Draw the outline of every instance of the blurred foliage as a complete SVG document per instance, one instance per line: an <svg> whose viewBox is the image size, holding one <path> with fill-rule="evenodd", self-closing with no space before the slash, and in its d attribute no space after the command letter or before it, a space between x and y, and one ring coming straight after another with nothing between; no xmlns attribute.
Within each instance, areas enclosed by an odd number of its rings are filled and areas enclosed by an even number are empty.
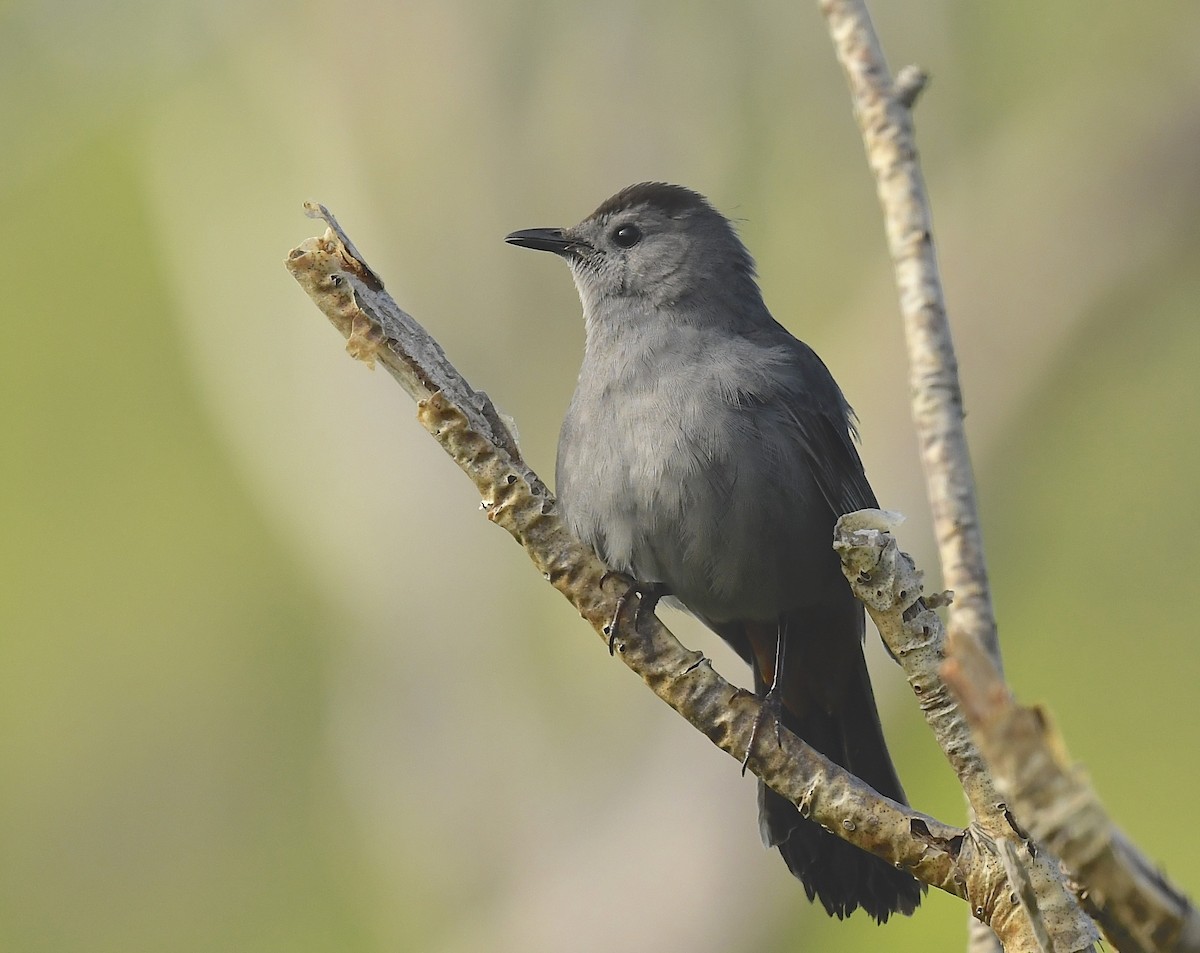
<svg viewBox="0 0 1200 953"><path fill-rule="evenodd" d="M566 271L499 241L512 228L572 223L622 184L655 177L696 186L741 223L776 315L823 353L863 418L864 452L881 500L910 515L901 540L931 567L926 511L907 418L905 372L877 210L842 85L815 4L434 2L358 6L12 0L0 13L0 187L7 219L0 382L5 464L0 473L0 660L5 772L0 777L0 950L815 950L956 948L967 916L960 902L932 895L917 917L884 927L817 916L757 838L751 785L606 657L506 539L477 515L472 490L415 424L398 388L354 364L280 266L286 251L315 230L298 209L306 197L329 203L402 303L429 325L465 373L517 418L529 458L547 478L583 335ZM1047 702L1121 824L1186 887L1200 883L1200 849L1179 816L1197 782L1200 728L1191 691L1200 651L1189 637L1186 543L1197 533L1200 198L1200 9L1187 0L1124 5L876 3L875 15L893 64L920 61L935 77L916 114L960 353L1008 671L1022 698ZM876 678L901 772L914 804L949 821L962 818L961 798L890 665ZM684 619L667 620L737 678L738 663Z"/></svg>

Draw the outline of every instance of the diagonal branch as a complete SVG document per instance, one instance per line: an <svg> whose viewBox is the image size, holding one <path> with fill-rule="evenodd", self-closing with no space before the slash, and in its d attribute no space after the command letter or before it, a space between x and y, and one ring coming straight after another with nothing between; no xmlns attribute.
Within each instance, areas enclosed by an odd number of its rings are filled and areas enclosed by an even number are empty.
<svg viewBox="0 0 1200 953"><path fill-rule="evenodd" d="M949 617L951 653L958 642L974 639L1000 668L1001 658L987 577L972 470L963 423L962 394L932 236L932 217L918 157L910 109L925 81L919 70L907 68L893 81L864 0L819 0L845 77L884 215L886 236L897 283L909 357L912 409L945 585L955 592ZM992 843L1014 876L1011 890L1001 895L987 894L994 907L971 900L1007 949L1086 950L1097 937L1095 926L1072 897L1052 857L1029 850L1009 820L994 784L946 687L937 677L937 697L948 715L940 731L927 700L922 704L951 763L959 774L973 817L972 831ZM981 936L973 930L971 948L981 947Z"/></svg>
<svg viewBox="0 0 1200 953"><path fill-rule="evenodd" d="M1084 887L1083 900L1115 947L1125 953L1154 953L1158 951L1200 952L1200 912L1160 873L1114 825L1082 770L1072 762L1046 711L1019 706L988 656L969 641L944 667L944 675L957 694L995 776L997 786L1017 818L1027 824L1030 837L1057 855L1072 878Z"/></svg>
<svg viewBox="0 0 1200 953"><path fill-rule="evenodd" d="M590 550L572 536L557 515L554 498L522 460L509 430L484 393L474 390L449 363L438 344L391 299L328 212L317 206L309 211L331 226L323 237L310 239L291 252L285 264L302 287L348 340L347 351L371 365L381 362L418 402L418 418L478 487L488 519L507 530L524 548L539 572L575 606L606 644L619 600L613 586L604 586L606 568ZM772 788L799 806L801 812L857 846L908 870L925 883L964 898L977 864L989 862L959 830L883 797L780 726L780 745L758 743L748 768ZM724 680L701 654L685 649L653 615L638 628L624 618L616 642L621 660L647 683L653 691L720 748L740 761L750 740L759 704L757 698Z"/></svg>
<svg viewBox="0 0 1200 953"><path fill-rule="evenodd" d="M924 83L920 72L908 67L892 82L863 0L820 0L851 91L870 166L875 174L901 301L910 358L913 409L945 582L956 591L950 618L949 658L929 685L908 677L945 752L961 779L979 829L991 836L1011 882L1009 905L1021 907L1029 918L1016 928L1026 936L1013 948L1073 949L1095 937L1094 925L1069 897L1057 865L1060 860L1084 905L1116 947L1128 953L1200 950L1200 912L1140 854L1111 821L1080 769L1073 765L1045 712L1018 706L1005 683L989 592L969 457L963 427L962 399L931 234L931 216L917 157L910 108ZM847 573L895 656L909 669L911 651L944 653L940 623L916 596L921 580L882 525L847 525L838 543ZM1014 939L991 919L1007 950Z"/></svg>
<svg viewBox="0 0 1200 953"><path fill-rule="evenodd" d="M990 925L1006 950L1051 950L1074 951L1088 948L1097 937L1094 926L1065 888L1053 856L1036 852L1008 813L962 711L942 676L947 633L933 608L946 603L947 595L923 597L922 575L907 554L900 552L890 531L897 517L877 510L865 510L843 516L837 523L834 545L855 595L864 603L888 649L902 667L930 727L962 785L970 804L983 806L998 825L972 824L965 833L980 855L989 859L969 872L966 890L975 918Z"/></svg>
<svg viewBox="0 0 1200 953"><path fill-rule="evenodd" d="M1071 901L1053 864L1060 859L1088 910L1122 951L1200 950L1200 915L1182 894L1138 852L1111 821L1080 769L1072 765L1045 712L1018 706L1005 683L989 593L973 481L963 425L962 399L931 234L931 216L917 157L910 109L924 79L910 67L892 82L863 0L820 0L851 91L870 166L875 175L900 295L910 359L913 409L945 582L956 591L950 618L950 655L932 684L921 684L909 670L913 651L943 653L941 624L918 597L921 579L882 525L843 520L837 544L853 587L866 604L890 649L904 666L938 739L963 783L979 828L993 835L1012 887L1008 902L1029 914L1016 928L1025 937L1012 948L1073 949L1095 937L1093 924ZM1015 938L989 919L1007 950ZM981 757L967 730L968 720L985 758Z"/></svg>

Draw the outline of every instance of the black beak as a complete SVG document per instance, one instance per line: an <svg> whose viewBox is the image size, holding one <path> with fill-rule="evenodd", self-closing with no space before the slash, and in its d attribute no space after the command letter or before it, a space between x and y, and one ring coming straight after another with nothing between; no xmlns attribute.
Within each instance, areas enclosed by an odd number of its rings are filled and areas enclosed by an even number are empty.
<svg viewBox="0 0 1200 953"><path fill-rule="evenodd" d="M563 230L559 228L536 228L516 231L506 236L505 241L511 244L532 249L552 252L558 255L562 256L587 247L584 243L566 237Z"/></svg>

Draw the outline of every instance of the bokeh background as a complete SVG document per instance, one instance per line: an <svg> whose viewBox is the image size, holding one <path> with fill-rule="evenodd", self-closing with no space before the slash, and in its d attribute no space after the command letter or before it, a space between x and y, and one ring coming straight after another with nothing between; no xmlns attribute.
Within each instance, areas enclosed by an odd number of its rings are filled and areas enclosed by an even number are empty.
<svg viewBox="0 0 1200 953"><path fill-rule="evenodd" d="M826 920L758 841L752 783L614 662L505 535L482 518L473 489L413 420L413 407L388 376L359 366L281 266L288 250L319 229L300 214L305 198L328 203L400 301L438 336L461 369L517 420L529 461L548 478L583 339L574 290L560 263L503 244L512 228L573 223L626 183L659 178L695 186L740 222L776 316L824 355L861 415L865 459L882 502L909 515L900 538L937 575L906 400L906 370L878 211L840 74L814 3L473 1L305 4L252 0L10 0L0 12L0 188L7 236L0 259L0 455L0 948L7 951L743 951L958 948L967 914L959 901L932 894L916 917L886 926ZM1126 4L880 0L874 11L892 63L920 62L934 78L916 114L962 369L1007 667L1023 699L1047 701L1120 822L1184 886L1200 886L1200 837L1186 820L1200 775L1192 541L1200 535L1200 7L1192 0ZM963 819L961 797L893 667L872 650L888 734L913 803L950 822ZM669 612L667 622L737 680L746 672L714 639Z"/></svg>

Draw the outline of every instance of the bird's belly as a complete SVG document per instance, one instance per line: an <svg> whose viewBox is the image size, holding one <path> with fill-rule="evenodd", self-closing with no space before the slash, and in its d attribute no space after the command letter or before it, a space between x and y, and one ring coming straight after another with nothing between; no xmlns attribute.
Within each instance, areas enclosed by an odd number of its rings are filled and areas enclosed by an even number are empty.
<svg viewBox="0 0 1200 953"><path fill-rule="evenodd" d="M713 624L733 620L773 620L786 610L821 601L835 579L837 564L832 548L832 526L815 526L795 499L768 493L705 499L702 491L692 504L681 509L674 518L646 517L655 528L642 553L635 553L634 568L636 577L662 582L688 610Z"/></svg>
<svg viewBox="0 0 1200 953"><path fill-rule="evenodd" d="M833 519L808 471L777 472L751 448L734 446L742 452L722 455L705 449L712 444L701 435L662 431L651 441L646 432L624 427L605 449L575 462L574 472L588 474L586 491L574 486L564 502L569 524L611 567L628 573L643 582L661 582L684 608L712 623L738 619L772 620L788 609L820 601L841 578L832 545Z"/></svg>

